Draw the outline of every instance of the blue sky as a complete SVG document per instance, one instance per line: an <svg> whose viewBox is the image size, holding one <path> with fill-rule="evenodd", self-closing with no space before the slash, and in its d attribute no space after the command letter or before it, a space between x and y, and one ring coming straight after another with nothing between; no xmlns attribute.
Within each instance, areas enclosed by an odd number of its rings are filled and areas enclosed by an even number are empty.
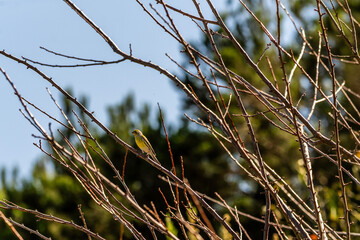
<svg viewBox="0 0 360 240"><path fill-rule="evenodd" d="M40 46L66 54L86 58L113 60L119 59L101 38L61 0L54 1L42 0L0 0L0 48L18 57L24 56L34 60L56 64L67 64L76 62L54 56L41 50ZM165 112L168 120L174 123L180 114L180 92L174 90L168 79L154 71L132 63L127 62L110 66L66 69L38 67L45 73L56 81L64 88L72 87L75 96L86 95L90 100L90 110L95 112L96 117L106 122L106 107L120 102L130 92L135 95L137 106L147 101L155 110L158 102ZM173 72L179 69L165 56L165 52L181 62L180 46L173 40L148 17L135 0L129 0L87 1L73 1L77 6L112 38L121 49L127 52L131 43L134 56L156 63ZM9 170L15 167L19 168L21 176L29 176L32 164L42 155L32 143L37 141L31 135L37 132L19 112L20 104L9 85L1 75L0 80L0 148L1 152L0 167ZM47 86L59 101L58 92L42 79L19 64L0 56L0 65L7 73L23 96L56 117L61 117L52 103L46 91ZM183 17L179 16L174 19L187 40L195 41L199 39L200 33L192 22ZM190 10L195 13L191 0L180 2L182 10ZM37 119L46 127L49 121L38 114ZM217 0L213 2L221 9L224 9L224 1ZM205 15L210 17L211 13L209 9L204 9ZM206 7L205 2L200 5Z"/></svg>

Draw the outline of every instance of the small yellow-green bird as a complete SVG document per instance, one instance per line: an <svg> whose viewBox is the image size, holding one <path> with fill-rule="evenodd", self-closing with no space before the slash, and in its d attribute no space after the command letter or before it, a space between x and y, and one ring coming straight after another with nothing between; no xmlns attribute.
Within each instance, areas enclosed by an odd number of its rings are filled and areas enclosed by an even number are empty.
<svg viewBox="0 0 360 240"><path fill-rule="evenodd" d="M160 165L160 163L156 157L155 151L153 149L150 143L140 130L136 129L131 133L134 135L136 144L141 150L144 153L151 156L153 160L159 163Z"/></svg>

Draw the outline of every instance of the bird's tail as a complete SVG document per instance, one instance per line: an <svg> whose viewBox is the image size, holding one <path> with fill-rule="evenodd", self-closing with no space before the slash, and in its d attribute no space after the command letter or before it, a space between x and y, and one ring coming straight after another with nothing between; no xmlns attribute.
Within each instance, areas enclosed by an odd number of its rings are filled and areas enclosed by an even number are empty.
<svg viewBox="0 0 360 240"><path fill-rule="evenodd" d="M151 152L150 154L153 160L158 163L161 164L157 158L154 152Z"/></svg>

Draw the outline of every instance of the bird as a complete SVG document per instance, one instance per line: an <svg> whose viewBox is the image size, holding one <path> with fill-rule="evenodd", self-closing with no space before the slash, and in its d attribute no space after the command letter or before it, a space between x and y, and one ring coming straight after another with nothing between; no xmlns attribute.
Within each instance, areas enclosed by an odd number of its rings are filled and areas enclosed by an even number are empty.
<svg viewBox="0 0 360 240"><path fill-rule="evenodd" d="M142 152L147 154L147 156L151 156L153 160L160 164L160 163L156 157L155 151L153 149L150 143L140 130L136 129L131 133L134 135L135 141L137 145L141 150Z"/></svg>

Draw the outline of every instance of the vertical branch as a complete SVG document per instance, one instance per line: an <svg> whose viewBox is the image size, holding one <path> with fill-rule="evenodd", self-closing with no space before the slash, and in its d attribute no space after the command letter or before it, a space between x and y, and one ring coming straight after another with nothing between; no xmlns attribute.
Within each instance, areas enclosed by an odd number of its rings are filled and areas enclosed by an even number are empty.
<svg viewBox="0 0 360 240"><path fill-rule="evenodd" d="M302 141L303 157L304 164L306 168L308 180L307 178L307 185L310 191L314 208L314 213L316 217L318 225L320 238L321 239L327 240L327 234L326 234L324 221L322 217L321 211L319 203L315 189L313 176L312 167L309 148L308 144L306 142ZM304 134L303 126L300 126L300 134Z"/></svg>
<svg viewBox="0 0 360 240"><path fill-rule="evenodd" d="M168 146L168 148L172 164L173 172L176 177L176 170L174 161L173 156L169 139L166 128L162 113L159 102L158 105L158 106L161 119L165 135L167 140ZM176 205L178 208L179 204L179 197L178 184L176 184Z"/></svg>
<svg viewBox="0 0 360 240"><path fill-rule="evenodd" d="M315 209L315 213L318 223L319 230L321 238L327 240L327 236L324 227L324 222L323 222L320 210L313 183L312 171L309 152L307 144L303 140L301 136L303 135L303 125L299 126L297 121L295 112L293 107L291 107L291 111L293 119L294 128L295 128L298 139L303 160L305 163L308 175L308 185L312 195L312 199L314 204ZM282 58L282 53L280 48L278 48L278 54L286 86L287 96L288 94L288 100L291 106L293 106L292 96L291 92L290 83L290 78L288 81L287 76L285 71L284 62ZM278 43L280 47L280 25L279 4L279 0L276 0L277 7L278 29ZM306 45L303 45L303 49L304 47Z"/></svg>
<svg viewBox="0 0 360 240"><path fill-rule="evenodd" d="M84 215L81 209L81 204L78 205L78 210L80 214L80 217L83 223L84 227L85 228L87 229L88 228L86 222ZM90 234L87 233L88 240L92 240L92 239L90 235Z"/></svg>
<svg viewBox="0 0 360 240"><path fill-rule="evenodd" d="M352 50L355 55L355 57L358 56L358 48L357 37L356 30L353 17L352 14L351 8L349 6L348 0L344 0L345 5L347 13L348 13L351 27L351 32L353 37L353 41Z"/></svg>
<svg viewBox="0 0 360 240"><path fill-rule="evenodd" d="M324 24L323 19L321 11L321 7L320 0L317 0L317 11L319 16L319 20L323 35L327 52L329 63L329 67L331 71L330 76L332 80L332 85L333 103L334 127L336 147L335 152L336 150L336 154L338 165L338 175L341 188L341 197L343 201L344 215L346 226L346 235L348 240L352 239L350 233L351 232L350 225L350 211L348 207L346 191L342 168L342 158L340 150L340 144L339 129L338 120L339 122L338 116L340 113L337 108L336 80L335 77L335 65L333 62L331 48L329 43L325 25Z"/></svg>
<svg viewBox="0 0 360 240"><path fill-rule="evenodd" d="M319 81L319 68L320 58L321 50L322 36L320 32L319 31L319 36L318 53L316 58L317 62L316 69L316 74L315 83L314 90L313 103L309 114L307 120L310 120L312 115L313 115L317 101L318 87L317 88Z"/></svg>

